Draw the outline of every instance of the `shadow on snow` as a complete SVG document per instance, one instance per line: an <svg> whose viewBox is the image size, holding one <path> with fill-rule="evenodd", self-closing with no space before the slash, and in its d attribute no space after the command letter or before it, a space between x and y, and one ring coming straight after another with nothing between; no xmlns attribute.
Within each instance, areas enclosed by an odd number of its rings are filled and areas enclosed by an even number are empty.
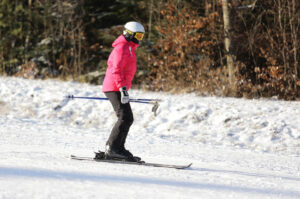
<svg viewBox="0 0 300 199"><path fill-rule="evenodd" d="M177 187L181 188L202 189L220 191L227 191L243 193L247 193L269 195L276 195L300 198L300 192L296 191L281 190L273 189L255 188L238 186L234 186L218 184L200 183L196 182L178 181L164 179L140 177L122 176L113 175L97 174L83 173L75 172L57 171L41 169L29 168L3 167L0 167L0 176L4 177L31 178L39 178L61 180L75 180L84 181L105 182L109 181L119 183L136 183L158 185ZM218 172L222 172L217 170L202 169L203 171ZM294 180L300 181L296 177ZM223 171L228 173L230 171ZM242 172L237 174L243 174Z"/></svg>

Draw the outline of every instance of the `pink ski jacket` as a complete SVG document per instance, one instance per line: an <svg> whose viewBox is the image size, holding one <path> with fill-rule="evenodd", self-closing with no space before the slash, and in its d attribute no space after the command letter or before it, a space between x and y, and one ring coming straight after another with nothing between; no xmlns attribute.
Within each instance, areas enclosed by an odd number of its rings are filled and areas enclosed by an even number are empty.
<svg viewBox="0 0 300 199"><path fill-rule="evenodd" d="M106 72L102 87L102 92L119 91L119 88L126 86L128 91L130 89L132 80L136 71L136 60L135 49L139 46L132 41L128 42L123 35L121 35L114 41L112 45L114 48L109 57L107 63L108 66Z"/></svg>

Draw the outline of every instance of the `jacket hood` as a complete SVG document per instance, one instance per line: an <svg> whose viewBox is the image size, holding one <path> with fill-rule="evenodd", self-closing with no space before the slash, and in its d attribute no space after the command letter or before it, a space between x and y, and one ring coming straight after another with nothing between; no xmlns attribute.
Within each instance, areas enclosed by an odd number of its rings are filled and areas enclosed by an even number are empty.
<svg viewBox="0 0 300 199"><path fill-rule="evenodd" d="M128 42L123 35L121 35L113 42L112 47L115 47L120 44L128 44L128 45L133 47L135 49L140 45L133 42L132 41Z"/></svg>

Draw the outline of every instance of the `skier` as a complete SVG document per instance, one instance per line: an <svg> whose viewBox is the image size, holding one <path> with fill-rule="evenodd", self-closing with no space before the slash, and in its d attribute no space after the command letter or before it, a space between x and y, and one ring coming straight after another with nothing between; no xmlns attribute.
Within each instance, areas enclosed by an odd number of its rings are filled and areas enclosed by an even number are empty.
<svg viewBox="0 0 300 199"><path fill-rule="evenodd" d="M125 148L125 143L130 127L133 122L133 115L129 101L129 96L128 91L131 87L131 82L136 71L136 58L135 51L143 37L145 33L143 25L137 22L132 21L125 24L123 32L112 44L114 48L111 53L106 64L108 65L102 87L102 90L111 103L118 119L112 129L108 140L106 144L105 153L104 158L109 159L121 159L131 161L139 161L141 158L134 157L130 151ZM96 153L95 159L99 158L103 158Z"/></svg>

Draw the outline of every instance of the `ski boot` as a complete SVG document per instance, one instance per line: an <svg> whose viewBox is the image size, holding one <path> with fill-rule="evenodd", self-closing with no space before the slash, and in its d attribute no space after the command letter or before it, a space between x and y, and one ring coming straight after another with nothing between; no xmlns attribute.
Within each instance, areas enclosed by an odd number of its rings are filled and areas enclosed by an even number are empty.
<svg viewBox="0 0 300 199"><path fill-rule="evenodd" d="M132 153L124 148L118 149L113 148L107 145L106 148L105 154L105 159L112 159L126 161L136 162L140 162L141 160L141 158L139 157L133 156Z"/></svg>

